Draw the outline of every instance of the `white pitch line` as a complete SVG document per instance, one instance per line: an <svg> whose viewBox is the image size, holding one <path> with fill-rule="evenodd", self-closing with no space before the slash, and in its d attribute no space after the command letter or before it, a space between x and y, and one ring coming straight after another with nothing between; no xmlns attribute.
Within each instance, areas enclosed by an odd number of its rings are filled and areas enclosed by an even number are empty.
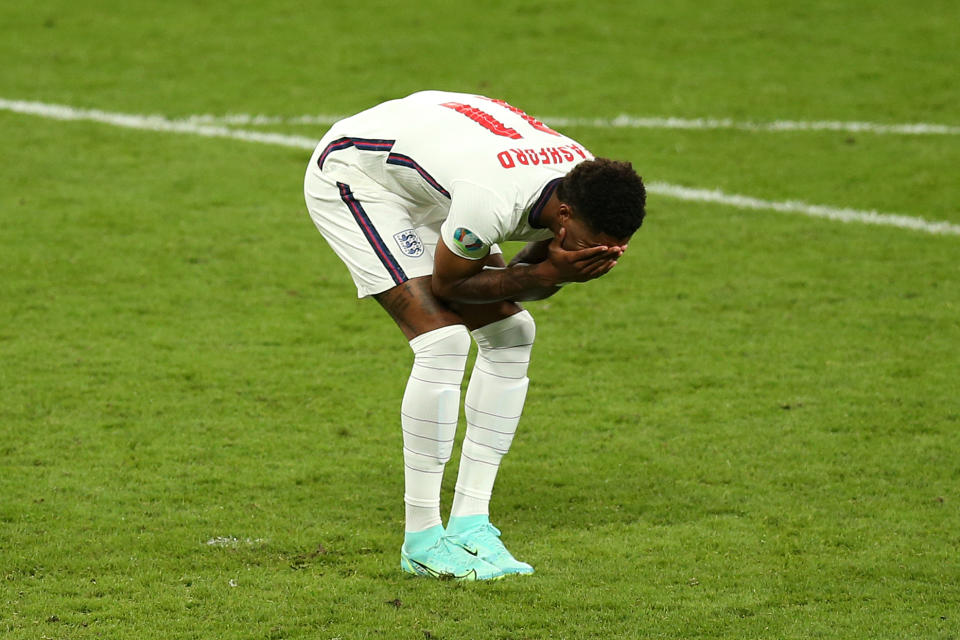
<svg viewBox="0 0 960 640"><path fill-rule="evenodd" d="M667 183L653 182L648 184L648 191L658 195L689 201L714 203L743 209L776 211L849 222L896 227L940 235L960 235L960 225L941 221L930 221L921 217L812 204L796 201L771 201L713 190L695 189ZM80 109L63 105L0 99L0 110L61 120L90 121L122 127L161 132L171 132L232 139L309 150L314 150L318 140L307 137L243 130L190 122L186 120L172 120L156 115L149 116Z"/></svg>
<svg viewBox="0 0 960 640"><path fill-rule="evenodd" d="M312 115L290 116L281 116L258 114L248 114L239 113L222 115L201 114L186 116L181 120L194 124L218 124L236 126L263 125L314 125L329 126L348 116L344 115L318 114Z"/></svg>
<svg viewBox="0 0 960 640"><path fill-rule="evenodd" d="M783 132L828 131L898 135L960 135L960 126L930 123L911 123L891 124L856 121L802 121L782 120L767 122L736 121L731 119L706 118L688 119L682 118L642 117L623 114L611 119L598 118L544 117L543 121L553 126L561 127L663 129L698 130L736 130L760 132ZM310 125L329 126L347 116L341 115L323 114L292 116L259 115L238 113L218 116L210 114L193 115L182 119L192 124L241 126L246 125Z"/></svg>
<svg viewBox="0 0 960 640"><path fill-rule="evenodd" d="M647 191L659 195L690 201L717 203L742 209L761 210L771 210L788 213L797 213L811 217L824 218L844 222L856 222L872 225L890 226L942 235L960 235L960 225L939 221L930 221L923 218L899 214L878 212L874 210L867 211L811 204L798 201L769 201L742 195L728 194L721 191L689 188L667 183L652 182L647 185Z"/></svg>
<svg viewBox="0 0 960 640"><path fill-rule="evenodd" d="M237 130L219 126L194 124L186 121L171 120L159 115L142 115L106 112L98 110L80 109L63 105L11 100L0 98L0 109L13 112L61 120L76 121L92 121L127 128L165 132L185 133L203 136L235 139L307 149L314 149L318 139L275 133Z"/></svg>
<svg viewBox="0 0 960 640"><path fill-rule="evenodd" d="M627 115L620 115L613 119L587 118L544 118L545 122L559 127L570 126L577 126L599 128L639 128L662 129L713 130L723 129L764 132L818 131L837 131L851 133L894 134L905 135L960 135L960 126L926 123L888 124L868 122L846 121L789 121L755 122L708 118L691 119L651 117L639 117Z"/></svg>

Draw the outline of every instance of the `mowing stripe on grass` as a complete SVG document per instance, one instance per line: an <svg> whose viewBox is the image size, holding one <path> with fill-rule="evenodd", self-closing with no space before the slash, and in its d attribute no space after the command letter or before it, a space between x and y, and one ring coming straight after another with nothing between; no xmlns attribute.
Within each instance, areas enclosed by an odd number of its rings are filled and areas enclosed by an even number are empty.
<svg viewBox="0 0 960 640"><path fill-rule="evenodd" d="M543 122L559 127L713 130L727 129L760 132L835 131L841 132L904 135L960 135L960 126L929 123L910 123L890 124L856 121L802 121L782 120L767 122L736 121L731 119L706 118L644 117L623 114L613 118L543 117ZM326 114L291 116L278 116L239 113L222 115L205 114L188 116L184 120L193 124L220 125L317 125L328 126L347 116Z"/></svg>
<svg viewBox="0 0 960 640"><path fill-rule="evenodd" d="M252 131L197 123L186 120L172 120L156 115L151 116L107 112L36 102L9 100L0 97L0 110L62 120L91 121L122 127L163 132L171 132L232 139L311 150L315 148L317 140L309 137ZM939 221L930 221L920 217L811 204L797 201L770 201L741 195L729 194L716 190L695 189L661 182L653 182L648 185L648 191L653 194L690 201L714 203L743 209L776 211L849 222L895 227L941 235L960 235L960 225Z"/></svg>

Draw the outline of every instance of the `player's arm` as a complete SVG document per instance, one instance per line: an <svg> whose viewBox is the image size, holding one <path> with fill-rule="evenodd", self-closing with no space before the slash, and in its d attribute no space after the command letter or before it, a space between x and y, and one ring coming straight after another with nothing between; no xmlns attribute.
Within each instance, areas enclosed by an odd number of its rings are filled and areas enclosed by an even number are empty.
<svg viewBox="0 0 960 640"><path fill-rule="evenodd" d="M582 282L604 275L615 265L620 253L619 247L598 246L575 251L567 251L561 247L565 231L561 230L559 236L548 243L547 257L537 264L515 264L502 269L484 269L484 260L463 258L451 251L442 239L436 245L434 270L431 282L433 293L439 298L456 302L477 304L506 300L520 301L543 298L557 286L569 282Z"/></svg>
<svg viewBox="0 0 960 640"><path fill-rule="evenodd" d="M545 287L541 289L528 291L518 297L510 300L514 302L521 302L541 300L548 298L561 290L562 286L554 286L550 287ZM508 268L504 261L502 254L496 253L490 253L483 261L483 270L500 269ZM515 260L511 260L510 266L514 266L518 264ZM529 263L519 263L523 264Z"/></svg>
<svg viewBox="0 0 960 640"><path fill-rule="evenodd" d="M550 244L552 239L536 241L527 243L510 261L510 266L521 264L536 264L542 262L547 258Z"/></svg>
<svg viewBox="0 0 960 640"><path fill-rule="evenodd" d="M542 262L547 258L549 246L552 239L528 242L511 260L509 264L510 267L521 265L536 264ZM561 290L561 285L551 287L547 287L535 292L529 292L521 297L514 300L516 302L542 300L550 297Z"/></svg>

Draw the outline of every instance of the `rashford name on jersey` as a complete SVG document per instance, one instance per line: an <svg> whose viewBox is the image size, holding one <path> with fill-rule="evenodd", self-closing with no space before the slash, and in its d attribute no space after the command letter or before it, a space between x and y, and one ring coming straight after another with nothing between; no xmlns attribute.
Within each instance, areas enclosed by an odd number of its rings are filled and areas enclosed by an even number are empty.
<svg viewBox="0 0 960 640"><path fill-rule="evenodd" d="M498 153L497 158L503 168L510 169L520 165L544 165L559 164L581 160L589 158L585 149L576 143L554 147L542 147L538 149L530 148L526 149L514 148Z"/></svg>

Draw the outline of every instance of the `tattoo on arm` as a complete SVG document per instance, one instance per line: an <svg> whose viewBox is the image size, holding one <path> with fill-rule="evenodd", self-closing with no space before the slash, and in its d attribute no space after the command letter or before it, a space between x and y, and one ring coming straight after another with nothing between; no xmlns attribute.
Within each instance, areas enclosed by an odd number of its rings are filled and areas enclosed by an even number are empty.
<svg viewBox="0 0 960 640"><path fill-rule="evenodd" d="M536 241L527 243L510 261L511 266L521 263L534 264L541 262L546 259L551 238L546 240Z"/></svg>
<svg viewBox="0 0 960 640"><path fill-rule="evenodd" d="M543 283L530 266L522 265L498 269L485 270L463 279L455 283L446 290L448 300L469 304L486 303L505 300L539 299L546 288L555 289Z"/></svg>

